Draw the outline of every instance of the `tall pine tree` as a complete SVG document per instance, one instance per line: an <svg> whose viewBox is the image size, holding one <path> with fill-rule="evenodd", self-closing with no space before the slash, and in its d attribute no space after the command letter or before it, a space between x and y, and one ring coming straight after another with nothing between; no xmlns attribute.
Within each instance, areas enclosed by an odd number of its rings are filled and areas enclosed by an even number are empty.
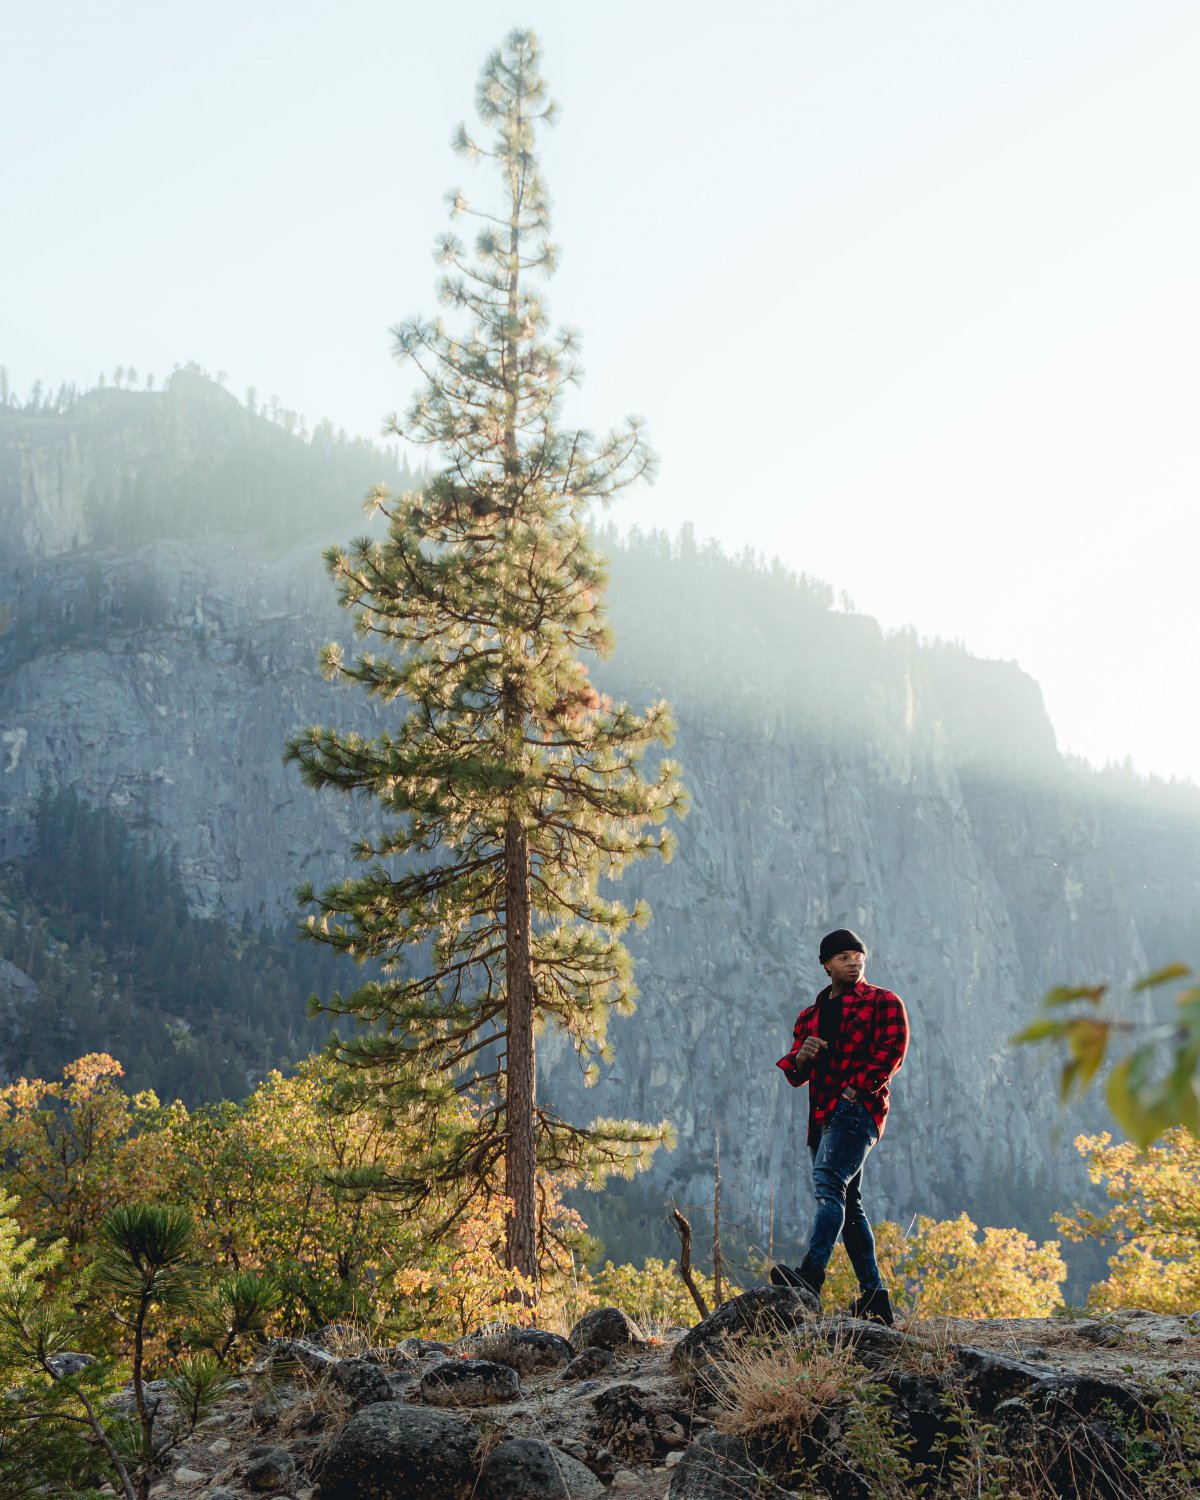
<svg viewBox="0 0 1200 1500"><path fill-rule="evenodd" d="M575 336L551 331L537 285L553 270L549 200L535 153L536 132L553 118L533 34L518 29L486 63L476 92L479 116L495 132L489 149L460 126L455 149L498 169L503 200L495 212L475 212L460 191L449 195L453 213L479 221L472 254L453 233L438 241L439 297L462 328L418 318L395 328L397 357L415 365L424 381L397 433L438 450L446 465L420 492L373 497L387 520L386 541L357 540L325 558L366 649L348 660L336 645L324 651L325 670L404 712L394 729L374 739L313 727L287 747L311 787L370 794L383 806L385 827L356 847L368 870L316 896L308 931L354 957L378 961L383 977L326 1006L361 1023L358 1033L334 1040L337 1052L386 1105L427 1120L429 1149L391 1189L415 1202L454 1184L460 1212L481 1191L502 1189L510 1199L507 1263L536 1284L540 1243L538 1173L599 1180L616 1169L631 1173L667 1137L667 1126L603 1120L578 1128L537 1103L534 1038L548 1023L564 1031L591 1077L605 1051L608 1016L633 1008L632 965L619 935L650 914L600 894L597 884L649 851L671 856L667 815L685 808L676 766L663 758L644 776L638 764L646 749L671 742L672 718L662 702L639 715L598 695L580 652L606 653L612 645L601 602L606 570L586 531L589 509L648 471L653 461L636 420L604 439L560 427L562 394L578 377ZM473 1126L448 1140L436 1123L452 1093L470 1098Z"/></svg>

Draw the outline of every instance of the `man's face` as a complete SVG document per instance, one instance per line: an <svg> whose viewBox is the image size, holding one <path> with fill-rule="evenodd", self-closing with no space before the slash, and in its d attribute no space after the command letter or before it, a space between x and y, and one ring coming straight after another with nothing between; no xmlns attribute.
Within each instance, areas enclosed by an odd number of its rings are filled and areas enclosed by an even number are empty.
<svg viewBox="0 0 1200 1500"><path fill-rule="evenodd" d="M865 972L865 954L856 950L847 950L833 956L825 963L825 969L837 986L846 987L854 985L862 978Z"/></svg>

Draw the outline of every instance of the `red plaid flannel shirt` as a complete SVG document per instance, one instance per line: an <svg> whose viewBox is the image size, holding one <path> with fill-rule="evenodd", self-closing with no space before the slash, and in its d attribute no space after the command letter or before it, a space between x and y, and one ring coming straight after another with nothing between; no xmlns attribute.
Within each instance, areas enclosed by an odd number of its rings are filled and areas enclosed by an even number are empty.
<svg viewBox="0 0 1200 1500"><path fill-rule="evenodd" d="M909 1028L905 1005L895 993L861 981L843 993L843 1011L837 1048L827 1048L803 1065L793 1061L806 1037L818 1035L818 1006L830 987L820 993L813 1005L800 1012L794 1027L794 1043L788 1054L777 1062L792 1086L809 1085L809 1143L814 1144L847 1086L854 1088L882 1135L889 1108L888 1083L903 1063L908 1046Z"/></svg>

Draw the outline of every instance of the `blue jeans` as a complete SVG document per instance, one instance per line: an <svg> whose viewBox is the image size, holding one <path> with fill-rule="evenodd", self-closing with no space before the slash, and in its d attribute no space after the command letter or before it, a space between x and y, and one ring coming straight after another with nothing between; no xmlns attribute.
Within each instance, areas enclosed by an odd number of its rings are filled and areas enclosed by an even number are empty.
<svg viewBox="0 0 1200 1500"><path fill-rule="evenodd" d="M799 1270L814 1284L819 1286L840 1233L863 1294L882 1288L872 1230L863 1210L861 1194L862 1171L868 1154L879 1138L876 1125L864 1105L840 1098L815 1148L811 1148L816 1211L808 1249Z"/></svg>

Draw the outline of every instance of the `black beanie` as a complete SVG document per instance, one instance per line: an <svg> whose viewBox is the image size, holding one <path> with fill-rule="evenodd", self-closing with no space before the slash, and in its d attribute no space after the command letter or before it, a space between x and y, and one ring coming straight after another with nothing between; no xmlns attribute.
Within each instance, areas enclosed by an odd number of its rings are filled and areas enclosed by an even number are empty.
<svg viewBox="0 0 1200 1500"><path fill-rule="evenodd" d="M832 957L842 952L851 951L859 951L865 955L867 951L865 944L857 934L848 929L838 929L826 935L820 943L819 960L823 965Z"/></svg>

